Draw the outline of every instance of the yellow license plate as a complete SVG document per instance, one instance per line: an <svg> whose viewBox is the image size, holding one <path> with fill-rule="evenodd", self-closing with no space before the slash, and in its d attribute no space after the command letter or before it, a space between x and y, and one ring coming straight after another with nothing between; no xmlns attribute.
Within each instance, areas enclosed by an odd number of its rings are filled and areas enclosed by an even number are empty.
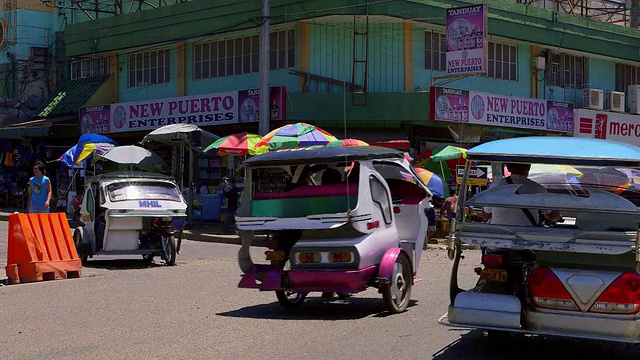
<svg viewBox="0 0 640 360"><path fill-rule="evenodd" d="M283 251L267 251L265 252L266 258L266 260L274 261L281 261L285 259L285 252Z"/></svg>
<svg viewBox="0 0 640 360"><path fill-rule="evenodd" d="M507 274L506 270L485 268L486 269L483 269L480 275L480 279L483 280L489 281L504 282L507 280Z"/></svg>

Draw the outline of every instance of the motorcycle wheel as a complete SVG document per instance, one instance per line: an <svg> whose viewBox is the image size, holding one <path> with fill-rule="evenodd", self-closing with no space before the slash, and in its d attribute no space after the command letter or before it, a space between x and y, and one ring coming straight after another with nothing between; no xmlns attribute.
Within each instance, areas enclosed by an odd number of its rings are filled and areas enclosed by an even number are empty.
<svg viewBox="0 0 640 360"><path fill-rule="evenodd" d="M162 258L168 266L174 266L176 261L176 239L172 236L168 237L164 236L161 240L162 248Z"/></svg>
<svg viewBox="0 0 640 360"><path fill-rule="evenodd" d="M412 281L413 276L410 261L404 253L400 253L394 265L393 273L389 283L382 286L382 292L384 301L388 309L392 313L399 313L404 312L409 304L413 279Z"/></svg>
<svg viewBox="0 0 640 360"><path fill-rule="evenodd" d="M278 301L283 308L287 310L293 310L297 309L301 307L308 293L305 292L299 293L283 290L276 290L276 294Z"/></svg>

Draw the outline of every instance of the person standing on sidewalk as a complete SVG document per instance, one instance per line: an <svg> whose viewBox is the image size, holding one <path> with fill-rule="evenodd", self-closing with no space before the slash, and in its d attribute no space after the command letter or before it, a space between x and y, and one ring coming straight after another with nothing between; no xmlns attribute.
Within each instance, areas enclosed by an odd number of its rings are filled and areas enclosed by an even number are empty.
<svg viewBox="0 0 640 360"><path fill-rule="evenodd" d="M44 175L45 167L42 162L39 161L34 165L33 170L34 176L30 178L28 192L28 204L27 213L49 213L49 209L52 193L51 182L49 178Z"/></svg>
<svg viewBox="0 0 640 360"><path fill-rule="evenodd" d="M225 216L224 227L224 232L230 232L232 227L235 223L235 214L237 210L238 206L238 190L235 185L235 180L232 178L224 177L223 179L224 183L223 188L223 192L224 196L227 200L227 211Z"/></svg>

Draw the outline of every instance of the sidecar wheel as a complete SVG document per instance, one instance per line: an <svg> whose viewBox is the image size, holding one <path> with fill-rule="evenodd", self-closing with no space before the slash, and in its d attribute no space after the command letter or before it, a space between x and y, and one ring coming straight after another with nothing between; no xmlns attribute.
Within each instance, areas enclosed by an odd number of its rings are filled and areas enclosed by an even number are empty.
<svg viewBox="0 0 640 360"><path fill-rule="evenodd" d="M384 301L388 309L392 313L399 313L404 312L409 304L412 286L412 279L413 275L410 261L404 253L400 253L394 265L393 273L389 283L382 286L382 292Z"/></svg>
<svg viewBox="0 0 640 360"><path fill-rule="evenodd" d="M149 264L153 262L154 256L155 255L149 254L145 254L143 255L142 256L144 262L149 263Z"/></svg>
<svg viewBox="0 0 640 360"><path fill-rule="evenodd" d="M299 293L283 290L276 290L276 294L278 301L283 308L287 310L293 310L297 309L301 307L308 293L305 292Z"/></svg>

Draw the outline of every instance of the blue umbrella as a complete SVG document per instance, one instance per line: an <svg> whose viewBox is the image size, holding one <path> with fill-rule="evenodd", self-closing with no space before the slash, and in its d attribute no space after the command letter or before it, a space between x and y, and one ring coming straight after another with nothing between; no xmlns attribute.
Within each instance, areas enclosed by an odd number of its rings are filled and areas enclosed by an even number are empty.
<svg viewBox="0 0 640 360"><path fill-rule="evenodd" d="M105 136L96 134L83 134L79 139L78 143L66 151L58 160L69 167L72 167L76 164L79 157L84 149L84 145L88 143L103 143L117 145L115 141Z"/></svg>

